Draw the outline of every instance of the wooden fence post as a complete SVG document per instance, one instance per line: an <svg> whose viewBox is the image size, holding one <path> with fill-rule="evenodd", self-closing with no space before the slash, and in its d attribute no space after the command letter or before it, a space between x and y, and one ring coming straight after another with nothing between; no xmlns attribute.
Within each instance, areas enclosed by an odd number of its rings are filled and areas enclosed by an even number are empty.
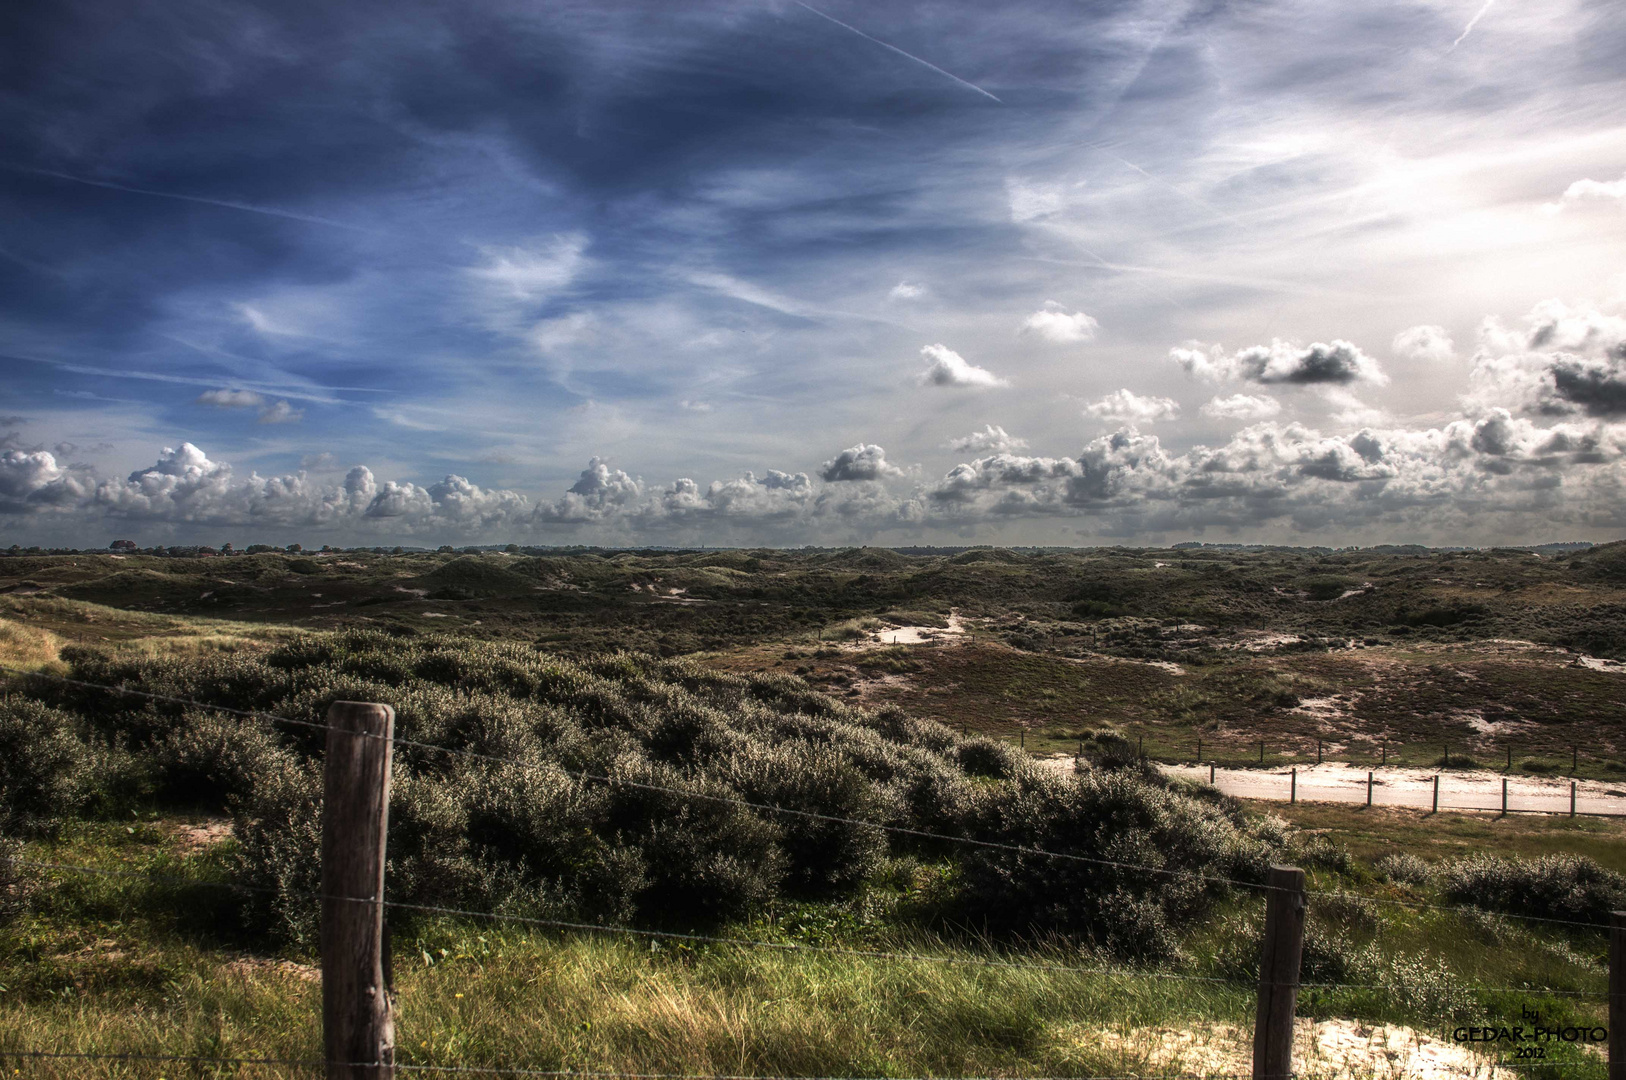
<svg viewBox="0 0 1626 1080"><path fill-rule="evenodd" d="M323 1030L327 1080L392 1080L395 1076L392 1011L384 971L383 911L385 859L394 713L387 705L341 701L328 708L322 827L322 909L321 934Z"/></svg>
<svg viewBox="0 0 1626 1080"><path fill-rule="evenodd" d="M1440 778L1437 773L1433 778L1433 791L1431 813L1437 813L1439 808L1439 784Z"/></svg>
<svg viewBox="0 0 1626 1080"><path fill-rule="evenodd" d="M1296 766L1291 770L1290 791L1290 803L1296 803Z"/></svg>
<svg viewBox="0 0 1626 1080"><path fill-rule="evenodd" d="M1572 818L1576 816L1577 786L1573 779L1570 785L1570 797L1569 816Z"/></svg>
<svg viewBox="0 0 1626 1080"><path fill-rule="evenodd" d="M1366 785L1366 806L1371 808L1373 797L1373 771L1369 770Z"/></svg>
<svg viewBox="0 0 1626 1080"><path fill-rule="evenodd" d="M1503 777L1501 787L1501 815L1506 817L1508 810L1508 779Z"/></svg>
<svg viewBox="0 0 1626 1080"><path fill-rule="evenodd" d="M1305 874L1300 868L1272 865L1269 870L1265 928L1261 960L1253 1050L1253 1080L1286 1080L1291 1076L1294 1020L1302 954L1305 913Z"/></svg>
<svg viewBox="0 0 1626 1080"><path fill-rule="evenodd" d="M1608 1052L1608 1080L1626 1080L1626 912L1614 911L1611 916L1609 951Z"/></svg>

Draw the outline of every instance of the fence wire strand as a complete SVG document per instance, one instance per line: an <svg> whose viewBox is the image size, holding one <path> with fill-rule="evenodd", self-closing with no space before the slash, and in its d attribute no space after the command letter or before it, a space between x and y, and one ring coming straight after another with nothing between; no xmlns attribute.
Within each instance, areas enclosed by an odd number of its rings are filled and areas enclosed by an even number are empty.
<svg viewBox="0 0 1626 1080"><path fill-rule="evenodd" d="M1014 961L975 957L951 957L927 954L707 935L568 921L398 901L384 900L383 908L521 924L556 929L775 950L785 952L842 955L869 959L1027 970L1042 970L1119 979L1166 979L1224 985L1244 989L1255 989L1258 980L1195 975L1187 973L1085 967L1044 961ZM195 886L263 893L279 893L310 899L375 904L381 903L374 897L345 897L305 891L287 891L228 882L217 882L143 872L13 858L13 865L134 879L175 886ZM1607 997L1607 992L1524 987L1453 984L1456 989L1482 993L1517 993L1600 999ZM1387 983L1301 982L1294 984L1297 989L1397 991L1434 988L1439 984Z"/></svg>

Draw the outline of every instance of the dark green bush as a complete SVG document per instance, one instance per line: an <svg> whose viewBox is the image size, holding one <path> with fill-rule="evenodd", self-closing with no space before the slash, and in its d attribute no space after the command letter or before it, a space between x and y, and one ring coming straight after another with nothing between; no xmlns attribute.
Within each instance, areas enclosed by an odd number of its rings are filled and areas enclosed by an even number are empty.
<svg viewBox="0 0 1626 1080"><path fill-rule="evenodd" d="M236 880L253 887L241 911L250 929L303 949L314 943L319 877L321 731L317 727L335 699L387 701L397 710L387 892L395 901L586 921L700 926L740 918L779 897L821 899L851 896L896 856L951 862L938 911L953 909L978 925L1003 933L1072 935L1129 957L1163 955L1212 890L1196 874L1258 878L1274 840L1241 832L1230 803L1200 801L1130 769L1072 779L1035 771L1026 756L995 739L966 738L893 707L872 712L832 699L794 676L716 672L687 661L616 652L566 660L523 645L371 632L306 636L269 653L166 660L77 651L70 656L77 677L285 717L294 725L42 683L30 715L127 748L159 799L232 810ZM964 835L1179 870L1174 878L953 843ZM888 836L880 824L913 831Z"/></svg>
<svg viewBox="0 0 1626 1080"><path fill-rule="evenodd" d="M1189 924L1221 889L1205 878L1230 878L1250 882L1263 880L1271 848L1245 835L1221 809L1175 793L1128 772L1095 771L1068 778L1034 768L1006 784L978 791L967 824L967 835L1008 847L971 847L962 854L968 918L993 929L1024 934L1055 932L1080 936L1117 955L1141 959L1165 957L1174 951L1176 931ZM1037 849L1075 858L1031 854L1014 848Z"/></svg>
<svg viewBox="0 0 1626 1080"><path fill-rule="evenodd" d="M77 720L62 711L19 696L0 697L0 832L26 834L47 828L54 819L82 807L91 794L90 752L76 733Z"/></svg>
<svg viewBox="0 0 1626 1080"><path fill-rule="evenodd" d="M1533 859L1477 855L1445 864L1440 873L1441 890L1449 900L1501 913L1606 924L1609 912L1626 906L1626 876L1606 869L1589 857L1576 855L1551 855Z"/></svg>

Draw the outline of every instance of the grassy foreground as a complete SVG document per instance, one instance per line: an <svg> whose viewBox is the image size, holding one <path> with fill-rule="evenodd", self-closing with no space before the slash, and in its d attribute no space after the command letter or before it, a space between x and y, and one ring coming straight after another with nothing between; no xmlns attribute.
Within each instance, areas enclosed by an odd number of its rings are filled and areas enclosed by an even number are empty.
<svg viewBox="0 0 1626 1080"><path fill-rule="evenodd" d="M786 1076L1109 1076L1220 1073L1245 1060L1252 1022L1251 949L1242 947L1261 905L1242 897L1184 941L1184 959L1156 970L1135 970L1044 946L1002 953L901 928L865 902L783 906L719 933L756 940L929 954L955 963L538 931L494 921L398 918L394 949L400 1062L419 1065L616 1072ZM29 848L27 858L179 879L182 883L45 872L25 914L0 933L0 1048L5 1075L49 1077L315 1076L316 1069L14 1059L6 1051L161 1054L313 1060L320 1057L320 985L312 956L269 956L234 929L234 893L202 884L219 880L232 842L208 831L212 822L148 816L125 824L83 822ZM1597 991L1604 984L1591 939L1448 912L1369 911L1312 897L1312 938L1338 925L1392 959L1338 979L1380 987L1302 992L1299 1015L1405 1025L1438 1038L1455 1023L1488 1023L1538 1009L1548 1021L1603 1023L1601 1003L1541 992L1496 993L1464 989L1469 984ZM1562 1047L1552 1076L1602 1076L1596 1056ZM1347 889L1350 879L1320 872L1312 887ZM1107 974L1057 970L1057 964L1105 969Z"/></svg>

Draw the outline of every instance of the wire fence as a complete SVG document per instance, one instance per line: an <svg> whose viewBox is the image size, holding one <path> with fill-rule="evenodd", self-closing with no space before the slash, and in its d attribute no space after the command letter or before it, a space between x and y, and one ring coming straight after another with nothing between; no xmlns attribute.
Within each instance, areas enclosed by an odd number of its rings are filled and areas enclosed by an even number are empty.
<svg viewBox="0 0 1626 1080"><path fill-rule="evenodd" d="M1266 982L1185 972L1071 965L1034 958L1015 960L997 955L948 955L693 933L553 919L391 900L378 896L343 896L320 892L289 892L245 884L44 860L16 859L11 863L29 870L135 879L158 885L216 888L244 892L277 892L312 900L373 905L379 908L465 919L481 919L545 929L803 954L829 954L887 962L1040 970L1119 980L1174 980L1262 991ZM1123 861L835 815L564 768L555 763L520 760L403 738L390 738L276 714L2 666L0 672L304 729L358 736L398 746L509 767L539 770L588 782L647 790L694 800L731 805L759 812L875 829L887 834L1170 877L1269 894L1270 884L1157 865ZM240 1067L327 1068L334 1066L374 1068L380 1063L128 1053L76 1053L39 1050L0 1050L0 1060L152 1061ZM744 1075L608 1072L403 1063L393 1066L397 1071L644 1080L780 1080L760 1074ZM1302 888L1300 896L1394 905L1408 909L1479 913L1479 908ZM1455 984L1455 989L1471 993L1540 995L1583 1000L1609 999L1605 992L1540 987ZM1299 989L1390 992L1439 988L1439 983L1301 982L1295 974L1287 986L1296 993ZM1513 913L1502 916L1531 923L1591 931L1612 929L1607 924ZM1187 1076L1223 1080L1225 1073L1139 1073L1135 1079L1183 1080ZM788 1077L783 1080L860 1080L852 1077ZM1497 1063L1494 1068L1522 1068L1518 1063ZM1545 1068L1569 1063L1544 1062Z"/></svg>

